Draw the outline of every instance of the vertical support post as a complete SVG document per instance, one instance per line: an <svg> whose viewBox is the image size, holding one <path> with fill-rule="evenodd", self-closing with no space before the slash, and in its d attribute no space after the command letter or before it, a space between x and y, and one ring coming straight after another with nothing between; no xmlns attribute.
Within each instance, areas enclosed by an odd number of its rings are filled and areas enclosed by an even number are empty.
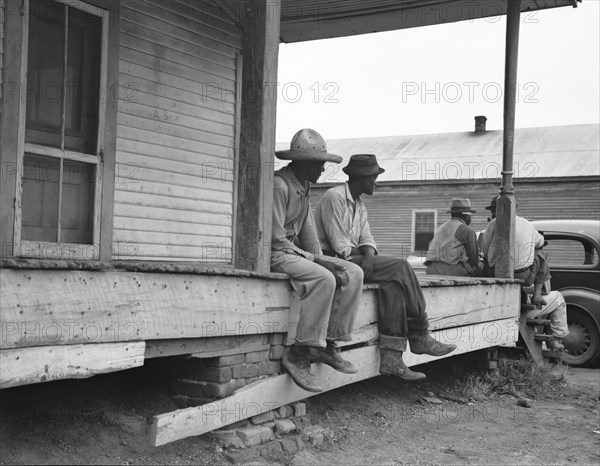
<svg viewBox="0 0 600 466"><path fill-rule="evenodd" d="M497 277L508 278L514 278L514 250L516 203L514 196L513 177L513 157L515 126L516 92L517 78L520 13L521 0L507 0L507 18L505 64L503 158L502 183L500 190L500 197L497 202L497 219L496 232L500 254L495 266L495 273Z"/></svg>
<svg viewBox="0 0 600 466"><path fill-rule="evenodd" d="M270 247L273 199L273 182L276 114L278 51L279 44L281 4L279 0L254 0L244 2L243 39L243 65L241 89L242 95L240 144L238 163L238 192L236 238L234 254L234 265L238 268L266 272L270 270Z"/></svg>

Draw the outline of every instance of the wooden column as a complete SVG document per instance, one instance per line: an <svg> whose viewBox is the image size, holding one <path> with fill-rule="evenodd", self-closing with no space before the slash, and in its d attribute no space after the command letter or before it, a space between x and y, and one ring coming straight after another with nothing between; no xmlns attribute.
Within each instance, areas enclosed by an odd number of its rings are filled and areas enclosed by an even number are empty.
<svg viewBox="0 0 600 466"><path fill-rule="evenodd" d="M506 39L505 70L503 159L502 184L500 190L500 197L497 202L497 235L500 254L495 266L495 277L514 278L514 247L516 203L514 196L513 177L513 157L515 126L516 92L516 87L518 59L518 50L521 0L508 0Z"/></svg>
<svg viewBox="0 0 600 466"><path fill-rule="evenodd" d="M241 128L238 165L237 217L234 265L238 268L260 271L269 271L273 194L273 181L275 138L278 52L280 28L280 14L281 6L279 0L253 0L244 3L242 27L244 31L243 54Z"/></svg>

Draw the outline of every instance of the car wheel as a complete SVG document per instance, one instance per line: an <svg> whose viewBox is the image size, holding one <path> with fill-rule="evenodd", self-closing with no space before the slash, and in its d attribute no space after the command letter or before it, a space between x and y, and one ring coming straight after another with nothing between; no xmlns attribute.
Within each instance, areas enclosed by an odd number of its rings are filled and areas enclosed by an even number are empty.
<svg viewBox="0 0 600 466"><path fill-rule="evenodd" d="M567 316L569 331L569 335L562 340L566 350L561 359L570 366L590 366L597 367L600 360L600 332L594 320L586 312L576 309L568 309L568 316Z"/></svg>

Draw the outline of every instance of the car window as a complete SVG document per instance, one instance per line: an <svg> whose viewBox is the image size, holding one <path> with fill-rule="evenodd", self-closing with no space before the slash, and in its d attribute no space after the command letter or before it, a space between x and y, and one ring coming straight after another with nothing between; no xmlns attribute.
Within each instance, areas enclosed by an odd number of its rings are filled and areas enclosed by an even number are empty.
<svg viewBox="0 0 600 466"><path fill-rule="evenodd" d="M592 245L581 241L577 239L558 239L546 238L548 245L544 247L548 256L548 262L550 266L582 266L580 265L592 266L598 264L599 258L598 253Z"/></svg>

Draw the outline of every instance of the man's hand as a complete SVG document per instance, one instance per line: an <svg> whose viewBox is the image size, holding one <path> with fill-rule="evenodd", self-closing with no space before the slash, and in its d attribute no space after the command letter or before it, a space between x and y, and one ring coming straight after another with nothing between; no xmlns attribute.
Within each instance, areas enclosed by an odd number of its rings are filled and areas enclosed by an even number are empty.
<svg viewBox="0 0 600 466"><path fill-rule="evenodd" d="M327 261L315 258L314 261L317 264L325 268L331 272L334 276L336 281L336 287L342 285L341 279L338 275L336 271L339 267L337 267L334 263Z"/></svg>

